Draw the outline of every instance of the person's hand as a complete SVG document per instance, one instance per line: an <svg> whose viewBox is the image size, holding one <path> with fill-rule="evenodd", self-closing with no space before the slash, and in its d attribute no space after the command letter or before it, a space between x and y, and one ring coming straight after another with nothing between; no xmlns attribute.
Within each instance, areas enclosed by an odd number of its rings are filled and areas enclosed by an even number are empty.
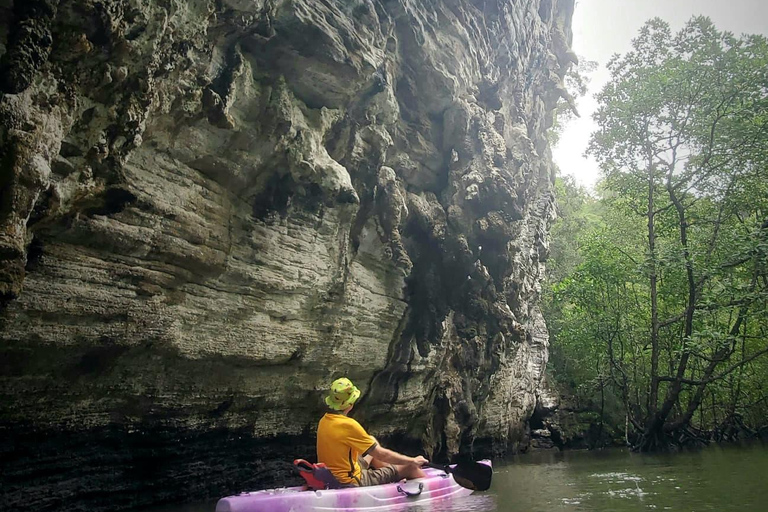
<svg viewBox="0 0 768 512"><path fill-rule="evenodd" d="M417 467L421 467L428 463L429 461L425 458L423 456L419 455L419 456L413 458L413 464L417 466Z"/></svg>

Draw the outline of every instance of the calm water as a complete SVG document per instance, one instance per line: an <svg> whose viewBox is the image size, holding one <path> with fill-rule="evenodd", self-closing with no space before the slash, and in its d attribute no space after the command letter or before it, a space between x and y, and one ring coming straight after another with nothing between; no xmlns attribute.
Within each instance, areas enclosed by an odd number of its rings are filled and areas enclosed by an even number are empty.
<svg viewBox="0 0 768 512"><path fill-rule="evenodd" d="M476 494L452 503L409 508L407 512L581 512L624 512L647 511L698 512L714 511L768 512L768 445L754 445L749 447L712 447L696 452L666 455L639 455L617 450L598 452L541 453L521 456L496 466L492 488L488 492ZM164 512L214 512L215 502L158 509Z"/></svg>
<svg viewBox="0 0 768 512"><path fill-rule="evenodd" d="M489 510L516 512L588 511L611 512L650 511L697 512L714 511L765 512L768 508L768 447L760 445L747 448L727 448L711 447L701 451L666 455L650 455L632 454L623 451L597 452L568 452L560 454L540 454L522 457L500 468L494 476L493 491L495 502Z"/></svg>

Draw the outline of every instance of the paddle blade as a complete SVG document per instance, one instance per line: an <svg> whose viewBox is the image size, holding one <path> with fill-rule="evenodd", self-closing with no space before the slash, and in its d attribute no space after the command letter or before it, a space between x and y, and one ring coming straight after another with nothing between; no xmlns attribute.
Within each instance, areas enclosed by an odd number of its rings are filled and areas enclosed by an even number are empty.
<svg viewBox="0 0 768 512"><path fill-rule="evenodd" d="M455 481L461 486L473 490L484 491L490 489L493 471L490 466L476 462L464 462L457 464L455 468L451 468L451 473L453 473Z"/></svg>

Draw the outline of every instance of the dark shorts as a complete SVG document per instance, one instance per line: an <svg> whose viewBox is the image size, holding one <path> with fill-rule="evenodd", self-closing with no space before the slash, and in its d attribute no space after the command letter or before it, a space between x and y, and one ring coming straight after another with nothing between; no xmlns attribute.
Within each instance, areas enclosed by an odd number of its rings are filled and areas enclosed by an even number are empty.
<svg viewBox="0 0 768 512"><path fill-rule="evenodd" d="M368 464L362 456L358 460L361 470L360 486L372 486L392 483L401 480L396 468L392 464L378 469L370 468Z"/></svg>

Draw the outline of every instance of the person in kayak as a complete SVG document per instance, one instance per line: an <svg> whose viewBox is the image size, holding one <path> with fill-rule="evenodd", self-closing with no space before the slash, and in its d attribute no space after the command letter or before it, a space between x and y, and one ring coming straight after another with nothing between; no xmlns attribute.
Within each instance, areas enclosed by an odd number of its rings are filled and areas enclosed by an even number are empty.
<svg viewBox="0 0 768 512"><path fill-rule="evenodd" d="M359 423L348 415L360 395L360 391L348 378L340 378L333 382L325 402L330 410L320 420L317 431L317 450L318 462L324 463L342 486L370 486L396 482L404 478L419 478L425 476L420 467L429 461L422 456L410 457L382 447L373 436L369 435Z"/></svg>

